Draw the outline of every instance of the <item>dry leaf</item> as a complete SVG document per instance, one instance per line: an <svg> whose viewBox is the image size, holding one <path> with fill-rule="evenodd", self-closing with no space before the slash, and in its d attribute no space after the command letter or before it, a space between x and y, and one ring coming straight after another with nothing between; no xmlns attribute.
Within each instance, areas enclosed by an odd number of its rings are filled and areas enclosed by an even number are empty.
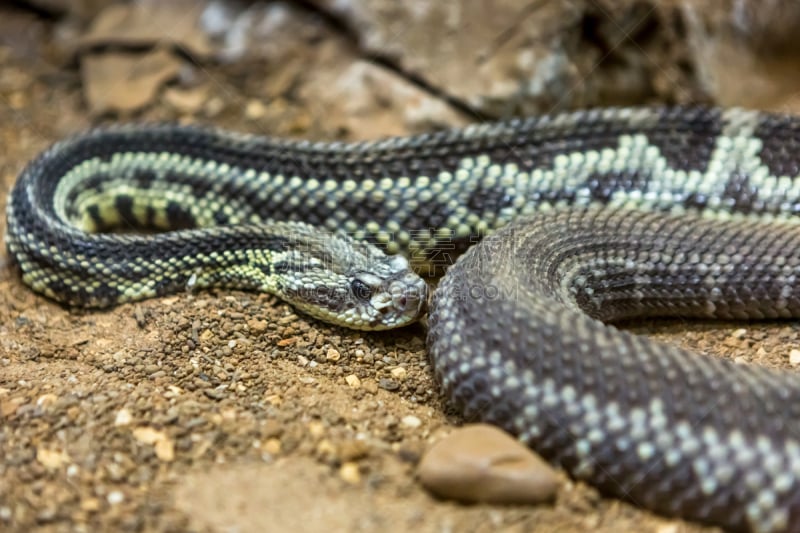
<svg viewBox="0 0 800 533"><path fill-rule="evenodd" d="M110 53L83 57L81 68L86 99L92 114L99 114L110 111L129 112L143 108L152 101L163 84L177 76L181 65L180 60L165 50L158 50L145 54Z"/></svg>
<svg viewBox="0 0 800 533"><path fill-rule="evenodd" d="M158 1L142 1L126 4L112 5L105 9L95 18L89 31L80 38L79 45L84 48L96 46L119 45L137 47L161 45L165 43L172 43L190 53L199 56L210 56L213 51L206 34L200 27L199 21L206 4L195 0L172 0L168 2Z"/></svg>

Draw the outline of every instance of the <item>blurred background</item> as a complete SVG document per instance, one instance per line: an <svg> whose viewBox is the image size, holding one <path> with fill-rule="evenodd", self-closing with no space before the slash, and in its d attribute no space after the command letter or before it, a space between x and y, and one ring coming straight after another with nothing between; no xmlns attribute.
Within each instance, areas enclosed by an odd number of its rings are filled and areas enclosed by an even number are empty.
<svg viewBox="0 0 800 533"><path fill-rule="evenodd" d="M149 0L17 0L0 6L0 124L37 119L36 114L57 111L52 127L65 131L105 118L143 117L224 122L273 133L332 138L362 138L418 131L477 120L601 105L656 103L706 103L791 111L800 106L799 40L800 4L785 0L451 0L305 0L301 1Z"/></svg>

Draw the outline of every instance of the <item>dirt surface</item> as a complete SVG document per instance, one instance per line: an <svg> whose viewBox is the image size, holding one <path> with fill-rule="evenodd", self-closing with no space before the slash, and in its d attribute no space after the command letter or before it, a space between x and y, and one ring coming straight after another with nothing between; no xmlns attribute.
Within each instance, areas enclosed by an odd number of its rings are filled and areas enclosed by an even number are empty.
<svg viewBox="0 0 800 533"><path fill-rule="evenodd" d="M295 313L289 306L269 296L233 291L182 294L91 313L66 310L30 292L6 254L0 269L0 529L8 531L184 531L497 531L631 531L668 533L701 530L697 526L658 517L625 503L600 497L594 489L565 479L555 504L540 507L466 506L434 500L415 481L415 465L428 444L462 422L448 410L430 374L421 325L390 333L359 333L328 326ZM357 57L342 58L340 51L350 49L328 22L309 27L292 61L179 62L176 71L169 70L171 59L155 58L158 86L135 111L108 111L119 84L91 99L91 65L53 47L54 33L74 31L38 14L0 9L0 151L1 208L17 174L28 160L57 139L95 123L122 119L198 121L247 131L321 139L350 139L421 130L433 123L461 123L474 119L412 83L389 88L381 80L395 75ZM672 321L634 324L631 329L719 356L791 370L790 352L800 346L797 324L688 324ZM349 85L335 85L343 69L352 75ZM372 86L364 99L341 96ZM314 80L302 76L310 64L321 72ZM424 110L409 120L409 102ZM319 92L330 94L328 103L320 105Z"/></svg>

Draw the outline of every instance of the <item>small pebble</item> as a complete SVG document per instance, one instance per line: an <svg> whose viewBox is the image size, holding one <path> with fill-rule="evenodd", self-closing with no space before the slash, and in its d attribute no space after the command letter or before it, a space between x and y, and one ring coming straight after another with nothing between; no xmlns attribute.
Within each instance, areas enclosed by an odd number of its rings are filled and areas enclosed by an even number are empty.
<svg viewBox="0 0 800 533"><path fill-rule="evenodd" d="M132 415L130 411L126 408L121 408L116 414L114 424L116 426L124 426L129 425L132 421Z"/></svg>
<svg viewBox="0 0 800 533"><path fill-rule="evenodd" d="M175 448L174 441L170 439L166 438L157 441L154 446L154 452L158 459L164 462L170 462L174 460L175 456Z"/></svg>
<svg viewBox="0 0 800 533"><path fill-rule="evenodd" d="M731 336L737 339L744 339L747 333L747 330L743 328L741 328L734 330L731 334Z"/></svg>
<svg viewBox="0 0 800 533"><path fill-rule="evenodd" d="M281 436L284 432L284 425L277 420L273 419L268 419L262 424L261 431L262 435L266 438L272 438Z"/></svg>
<svg viewBox="0 0 800 533"><path fill-rule="evenodd" d="M100 508L100 500L93 497L83 499L80 503L80 507L83 511L90 512L97 512Z"/></svg>
<svg viewBox="0 0 800 533"><path fill-rule="evenodd" d="M316 452L320 458L335 458L337 455L337 449L332 442L328 439L323 439L319 441L316 447Z"/></svg>
<svg viewBox="0 0 800 533"><path fill-rule="evenodd" d="M321 422L313 421L308 424L308 430L311 436L315 438L318 438L323 436L325 432L325 426Z"/></svg>
<svg viewBox="0 0 800 533"><path fill-rule="evenodd" d="M205 114L209 117L213 117L217 115L222 112L225 107L225 102L222 98L214 97L205 102L204 108Z"/></svg>
<svg viewBox="0 0 800 533"><path fill-rule="evenodd" d="M48 469L55 470L60 468L70 462L70 456L64 451L55 449L51 450L44 448L38 448L36 451L36 458L39 463Z"/></svg>
<svg viewBox="0 0 800 533"><path fill-rule="evenodd" d="M265 115L266 111L266 107L262 101L254 99L250 99L246 104L244 114L247 119L253 120L261 118Z"/></svg>
<svg viewBox="0 0 800 533"><path fill-rule="evenodd" d="M201 109L207 97L207 90L201 86L199 88L190 90L184 90L173 88L169 88L164 91L164 100L175 109L183 113L192 114Z"/></svg>
<svg viewBox="0 0 800 533"><path fill-rule="evenodd" d="M553 501L559 485L558 477L552 468L537 455L502 430L485 424L475 424L458 429L432 446L424 455L418 467L419 480L431 493L442 498L453 499L464 502L477 502L515 504L527 504Z"/></svg>
<svg viewBox="0 0 800 533"><path fill-rule="evenodd" d="M263 449L268 453L272 455L278 455L281 451L282 446L280 441L276 438L269 438L265 443Z"/></svg>
<svg viewBox="0 0 800 533"><path fill-rule="evenodd" d="M36 404L41 407L49 407L54 404L58 400L57 396L51 393L49 393L41 396L37 399Z"/></svg>
<svg viewBox="0 0 800 533"><path fill-rule="evenodd" d="M353 462L362 459L368 455L369 451L369 447L364 441L358 440L348 440L340 443L339 448L339 459L345 462Z"/></svg>
<svg viewBox="0 0 800 533"><path fill-rule="evenodd" d="M353 462L346 462L341 465L339 471L339 475L341 479L350 484L354 485L360 483L361 477L357 463Z"/></svg>
<svg viewBox="0 0 800 533"><path fill-rule="evenodd" d="M262 333L267 330L268 326L269 325L267 321L258 319L251 319L247 321L247 323L249 328L255 333Z"/></svg>
<svg viewBox="0 0 800 533"><path fill-rule="evenodd" d="M351 389L359 389L361 386L361 380L355 374L351 374L345 377L346 384L347 383Z"/></svg>
<svg viewBox="0 0 800 533"><path fill-rule="evenodd" d="M275 407L279 407L282 405L283 401L282 397L280 395L276 394L270 394L265 397L265 401L269 403L271 406Z"/></svg>
<svg viewBox="0 0 800 533"><path fill-rule="evenodd" d="M124 501L125 497L123 492L115 490L108 493L107 500L110 505L116 505L121 503Z"/></svg>
<svg viewBox="0 0 800 533"><path fill-rule="evenodd" d="M341 356L340 352L337 350L333 348L329 348L327 351L326 356L326 360L328 361L335 362L340 360Z"/></svg>
<svg viewBox="0 0 800 533"><path fill-rule="evenodd" d="M297 342L297 338L293 337L287 337L276 342L277 346L282 347L288 346L293 344Z"/></svg>
<svg viewBox="0 0 800 533"><path fill-rule="evenodd" d="M379 387L385 390L392 391L398 390L400 388L400 384L396 381L388 379L381 378L378 384Z"/></svg>
<svg viewBox="0 0 800 533"><path fill-rule="evenodd" d="M789 361L792 366L795 366L800 365L800 349L792 349L789 354Z"/></svg>
<svg viewBox="0 0 800 533"><path fill-rule="evenodd" d="M396 367L390 371L392 377L400 381L402 381L406 379L407 375L407 370L403 367Z"/></svg>
<svg viewBox="0 0 800 533"><path fill-rule="evenodd" d="M421 420L417 417L413 415L407 415L402 418L401 421L404 426L411 428L418 428L422 424Z"/></svg>

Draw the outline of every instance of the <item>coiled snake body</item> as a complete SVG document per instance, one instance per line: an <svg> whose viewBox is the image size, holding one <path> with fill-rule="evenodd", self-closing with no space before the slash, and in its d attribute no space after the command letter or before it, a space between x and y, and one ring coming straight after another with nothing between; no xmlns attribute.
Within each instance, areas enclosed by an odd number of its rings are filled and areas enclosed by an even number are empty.
<svg viewBox="0 0 800 533"><path fill-rule="evenodd" d="M800 119L749 111L683 108L633 108L573 112L404 138L354 144L289 142L190 127L128 126L90 132L55 145L28 166L15 185L8 206L7 245L31 288L69 305L102 307L193 287L220 285L272 291L321 318L368 330L412 322L424 309L424 285L401 256L385 258L361 240L435 267L446 266L467 249L446 274L431 300L428 344L435 373L448 396L467 416L499 424L577 477L658 512L743 530L800 530L800 388L796 376L692 354L605 326L602 322L637 316L668 315L729 318L780 318L800 315L800 225ZM168 231L154 235L106 233L119 228Z"/></svg>

